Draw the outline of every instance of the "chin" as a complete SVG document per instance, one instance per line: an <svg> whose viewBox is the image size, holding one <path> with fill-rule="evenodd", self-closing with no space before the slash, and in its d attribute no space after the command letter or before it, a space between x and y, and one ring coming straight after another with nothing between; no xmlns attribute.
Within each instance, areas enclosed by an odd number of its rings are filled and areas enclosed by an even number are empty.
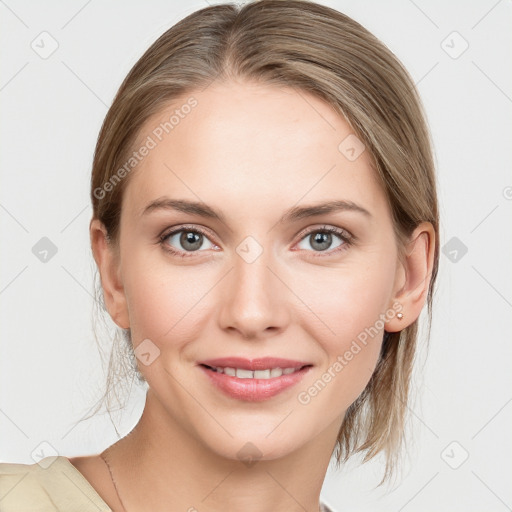
<svg viewBox="0 0 512 512"><path fill-rule="evenodd" d="M238 432L243 431L244 435L234 435L232 438L226 435L216 439L208 438L203 440L210 450L219 456L232 461L240 461L245 463L249 466L258 461L270 461L285 457L291 454L308 442L308 439L303 437L305 432L301 429L301 436L298 431L295 436L291 430L292 426L290 424L286 430L272 432L272 429L266 425L260 429L239 429ZM228 431L231 431L227 425ZM274 423L276 426L279 422Z"/></svg>

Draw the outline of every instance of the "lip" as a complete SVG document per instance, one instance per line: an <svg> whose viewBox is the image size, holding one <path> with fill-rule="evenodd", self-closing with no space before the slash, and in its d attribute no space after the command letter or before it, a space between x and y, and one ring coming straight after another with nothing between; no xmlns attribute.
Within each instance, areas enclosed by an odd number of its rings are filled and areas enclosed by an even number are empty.
<svg viewBox="0 0 512 512"><path fill-rule="evenodd" d="M279 394L300 382L307 372L311 370L312 364L293 360L277 358L260 358L251 360L233 357L229 358L213 359L201 362L198 367L214 386L228 396L235 399L251 402L259 402L267 400ZM301 368L293 373L268 379L245 379L227 375L208 368L210 366L231 367L249 370L259 370L275 368Z"/></svg>

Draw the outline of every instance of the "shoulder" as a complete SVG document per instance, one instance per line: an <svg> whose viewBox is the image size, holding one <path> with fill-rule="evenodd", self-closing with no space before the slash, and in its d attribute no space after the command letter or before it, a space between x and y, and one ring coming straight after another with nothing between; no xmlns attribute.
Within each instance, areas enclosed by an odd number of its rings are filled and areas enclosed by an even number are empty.
<svg viewBox="0 0 512 512"><path fill-rule="evenodd" d="M42 458L37 464L0 463L0 496L2 512L19 512L28 510L40 512L53 512L63 510L70 512L85 510L84 506L94 504L99 512L111 512L111 510L68 458L62 456Z"/></svg>

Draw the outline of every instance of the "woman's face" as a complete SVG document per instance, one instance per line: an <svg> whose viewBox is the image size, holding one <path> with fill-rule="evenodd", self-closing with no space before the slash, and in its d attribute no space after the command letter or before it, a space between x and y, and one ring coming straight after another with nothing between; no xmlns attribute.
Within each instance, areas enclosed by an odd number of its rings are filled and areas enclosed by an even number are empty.
<svg viewBox="0 0 512 512"><path fill-rule="evenodd" d="M213 452L235 460L250 445L262 459L274 459L296 450L327 429L338 431L345 411L364 389L377 363L386 321L395 316L397 306L394 298L402 280L390 210L370 162L370 157L347 123L325 103L303 91L251 83L214 83L203 91L190 93L148 121L140 135L138 148L146 145L126 187L121 215L119 277L139 366L163 415ZM288 362L266 360L252 367L262 373L250 374L251 360L280 357ZM278 365L293 368L294 372L279 376ZM220 373L205 367L210 366L229 367ZM237 361L212 361L227 358L242 358Z"/></svg>

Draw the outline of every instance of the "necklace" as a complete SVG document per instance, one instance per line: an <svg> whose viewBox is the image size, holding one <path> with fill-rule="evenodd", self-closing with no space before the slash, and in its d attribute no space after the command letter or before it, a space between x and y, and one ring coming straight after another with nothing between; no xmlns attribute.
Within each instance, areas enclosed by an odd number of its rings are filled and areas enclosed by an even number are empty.
<svg viewBox="0 0 512 512"><path fill-rule="evenodd" d="M111 468L106 458L106 449L104 453L103 451L100 455L107 467L115 490L119 501L121 504L123 511L123 512L127 512L122 501L116 484L112 473Z"/></svg>

